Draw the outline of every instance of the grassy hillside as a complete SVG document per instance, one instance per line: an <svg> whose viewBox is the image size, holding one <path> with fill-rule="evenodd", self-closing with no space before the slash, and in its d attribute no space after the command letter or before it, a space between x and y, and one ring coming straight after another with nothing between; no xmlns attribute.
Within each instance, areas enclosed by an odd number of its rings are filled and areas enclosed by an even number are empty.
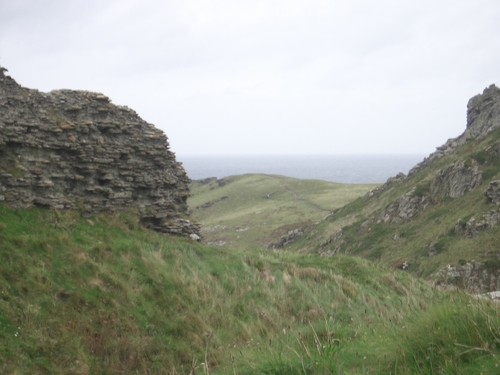
<svg viewBox="0 0 500 375"><path fill-rule="evenodd" d="M249 251L211 247L184 239L159 235L138 226L135 215L126 213L82 218L78 212L55 212L37 209L15 211L0 204L0 373L5 374L370 374L445 374L491 374L497 372L500 341L498 305L470 298L462 293L442 293L403 272L393 271L359 258L342 256L324 258L313 255L254 250Z"/></svg>
<svg viewBox="0 0 500 375"><path fill-rule="evenodd" d="M214 179L194 182L192 188L193 196L188 202L195 218L203 225L203 234L207 243L248 249L259 248L276 241L292 229L300 229L304 234L287 248L293 252L329 255L340 254L360 256L396 269L404 267L409 272L417 276L474 290L489 291L500 289L500 252L498 248L500 229L495 220L500 216L498 205L487 200L485 194L491 182L500 179L500 129L496 129L481 137L469 140L461 146L430 162L423 168L407 177L398 177L379 187L370 195L364 194L375 185L347 185L318 181L299 180L280 176L258 175L235 176L220 180ZM453 196L440 190L454 188L465 183L472 172L482 177L477 184L465 190L463 195ZM437 276L448 266L473 268L473 274L465 277ZM413 199L420 202L403 212L396 210ZM482 223L479 232L471 234L465 230L475 223Z"/></svg>
<svg viewBox="0 0 500 375"><path fill-rule="evenodd" d="M500 157L491 151L500 139L500 130L496 129L483 138L471 140L453 152L432 163L417 173L388 185L386 189L370 197L358 198L330 217L292 246L291 250L302 252L330 251L337 249L341 254L358 255L373 260L380 261L391 267L399 267L406 261L409 265L408 271L416 275L427 278L449 264L460 265L480 262L484 263L483 267L493 274L499 272L500 266L498 244L500 237L500 226L496 225L483 231L476 236L471 237L456 230L457 222L463 226L473 217L479 222L485 213L497 210L496 205L488 203L484 194L492 181L500 178ZM455 198L432 195L431 187L439 173L451 165L463 160L465 166L476 167L481 171L482 179L479 185L462 196ZM408 220L398 223L384 222L381 218L381 212L403 195L412 191L411 196L427 197L429 201L428 205ZM494 291L497 285L492 285ZM342 234L338 235L341 228Z"/></svg>
<svg viewBox="0 0 500 375"><path fill-rule="evenodd" d="M304 180L277 175L247 174L245 175L228 177L220 180L210 179L195 181L191 184L192 197L188 201L193 218L203 224L202 233L207 243L247 249L260 248L288 233L288 231L318 222L335 209L364 194L377 185L370 184L342 184L316 180Z"/></svg>

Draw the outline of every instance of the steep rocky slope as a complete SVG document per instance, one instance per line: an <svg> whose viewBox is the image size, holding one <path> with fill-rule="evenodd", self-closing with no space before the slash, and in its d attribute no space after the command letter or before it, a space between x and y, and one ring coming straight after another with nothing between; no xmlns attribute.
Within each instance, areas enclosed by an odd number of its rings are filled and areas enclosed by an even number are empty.
<svg viewBox="0 0 500 375"><path fill-rule="evenodd" d="M157 231L181 235L191 235L199 232L199 226L186 219L187 211L186 200L189 194L188 185L190 181L181 164L176 161L174 153L170 151L167 138L163 132L140 118L135 112L127 107L113 105L108 97L101 94L84 91L60 90L45 93L21 87L1 67L0 72L0 200L14 207L23 208L33 205L56 209L78 209L88 215L103 211L131 209L137 210L142 224Z"/></svg>
<svg viewBox="0 0 500 375"><path fill-rule="evenodd" d="M339 210L312 230L307 231L291 248L300 251L311 251L330 256L340 253L362 256L388 264L427 278L445 287L462 286L473 292L486 292L500 290L500 229L498 224L500 217L500 89L493 85L469 101L467 109L467 127L462 135L448 141L411 170L408 176L402 174L390 179L383 185Z"/></svg>

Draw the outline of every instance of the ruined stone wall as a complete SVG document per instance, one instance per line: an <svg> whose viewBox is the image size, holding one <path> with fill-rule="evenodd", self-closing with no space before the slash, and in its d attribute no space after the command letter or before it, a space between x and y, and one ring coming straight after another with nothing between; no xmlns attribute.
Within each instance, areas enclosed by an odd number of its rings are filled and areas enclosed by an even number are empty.
<svg viewBox="0 0 500 375"><path fill-rule="evenodd" d="M21 87L1 68L0 73L0 200L18 209L34 205L57 209L80 209L85 214L136 208L142 224L157 231L181 235L197 234L200 227L186 219L189 177L170 149L166 135L160 130L143 120L132 110L126 107L113 105L108 97L101 94L83 91L59 90L46 93Z"/></svg>

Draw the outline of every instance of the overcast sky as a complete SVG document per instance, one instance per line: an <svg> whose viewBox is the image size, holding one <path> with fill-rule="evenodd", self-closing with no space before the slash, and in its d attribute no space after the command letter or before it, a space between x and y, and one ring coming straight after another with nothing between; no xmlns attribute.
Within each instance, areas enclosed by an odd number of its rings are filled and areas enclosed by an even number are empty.
<svg viewBox="0 0 500 375"><path fill-rule="evenodd" d="M500 86L500 0L300 0L0 0L0 62L21 85L43 91L64 88L103 92L116 104L130 106L144 119L166 132L172 149L177 155L230 154L374 154L401 153L428 154L448 139L460 135L466 127L466 101L494 82Z"/></svg>

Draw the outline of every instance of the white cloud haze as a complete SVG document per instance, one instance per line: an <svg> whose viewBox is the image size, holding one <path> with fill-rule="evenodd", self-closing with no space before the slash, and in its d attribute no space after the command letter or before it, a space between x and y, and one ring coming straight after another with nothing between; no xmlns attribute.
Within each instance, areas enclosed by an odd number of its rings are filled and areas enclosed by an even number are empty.
<svg viewBox="0 0 500 375"><path fill-rule="evenodd" d="M465 129L467 100L492 83L500 84L500 2L496 0L423 0L419 2L403 0L297 1L265 0L105 0L0 0L0 62L21 85L45 91L62 88L79 89L102 92L116 104L127 105L167 134L173 151L179 155L202 154L360 154L409 153L428 154L448 139L459 135Z"/></svg>

